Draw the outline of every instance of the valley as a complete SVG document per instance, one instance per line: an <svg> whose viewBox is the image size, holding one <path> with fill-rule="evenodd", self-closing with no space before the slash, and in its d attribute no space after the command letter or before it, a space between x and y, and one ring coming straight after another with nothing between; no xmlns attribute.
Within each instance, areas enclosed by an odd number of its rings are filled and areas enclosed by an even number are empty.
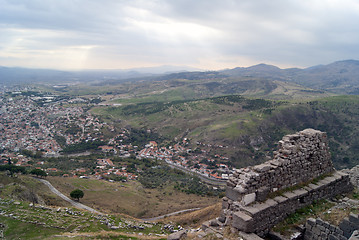
<svg viewBox="0 0 359 240"><path fill-rule="evenodd" d="M160 220L164 224L174 222L184 226L198 227L202 222L215 217L219 212L221 199L224 195L224 185L236 169L256 165L271 159L282 136L308 128L313 128L327 133L334 167L338 169L350 168L359 164L358 144L359 100L358 95L339 95L348 92L338 83L338 88L317 86L298 80L301 73L315 70L279 70L262 65L246 69L237 69L218 72L185 72L127 80L80 83L71 85L64 82L56 84L30 84L2 87L0 102L0 113L1 187L0 196L4 201L4 207L16 201L27 211L31 211L30 202L53 209L45 211L56 212L55 207L70 208L69 204L56 196L30 176L34 169L43 171L52 185L68 196L73 189L81 189L85 196L80 202L109 216L121 219L131 219L135 222L183 210L201 208L197 211L173 216ZM107 231L109 226L98 228L91 224L86 228L76 228L74 222L63 229L56 227L48 234L71 232L74 228L76 233ZM123 236L138 238L146 233L167 234L171 231L141 230L137 233L127 231ZM2 217L10 232L16 218L9 221L7 209Z"/></svg>

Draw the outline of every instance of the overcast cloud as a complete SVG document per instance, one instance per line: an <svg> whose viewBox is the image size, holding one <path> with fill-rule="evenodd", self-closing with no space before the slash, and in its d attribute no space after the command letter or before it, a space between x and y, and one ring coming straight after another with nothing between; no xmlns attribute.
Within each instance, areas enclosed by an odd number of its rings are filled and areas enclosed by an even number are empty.
<svg viewBox="0 0 359 240"><path fill-rule="evenodd" d="M354 0L240 0L112 0L0 0L0 66L15 66L64 69L118 69L164 65L183 65L206 69L218 69L252 65L264 62L282 67L304 67L347 59L357 59L359 52L359 1Z"/></svg>

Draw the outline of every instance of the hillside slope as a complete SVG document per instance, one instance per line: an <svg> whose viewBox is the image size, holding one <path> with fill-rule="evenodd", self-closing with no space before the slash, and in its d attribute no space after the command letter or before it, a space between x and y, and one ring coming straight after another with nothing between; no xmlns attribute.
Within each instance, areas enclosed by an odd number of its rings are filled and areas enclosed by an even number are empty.
<svg viewBox="0 0 359 240"><path fill-rule="evenodd" d="M302 69L297 68L285 69L280 69L274 66L262 64L246 68L237 68L223 71L222 73L233 77L252 77L269 80L278 80L292 82L296 83L309 88L328 91L333 93L342 94L359 94L359 61L355 60L342 60L344 61L339 61L326 65L320 65Z"/></svg>

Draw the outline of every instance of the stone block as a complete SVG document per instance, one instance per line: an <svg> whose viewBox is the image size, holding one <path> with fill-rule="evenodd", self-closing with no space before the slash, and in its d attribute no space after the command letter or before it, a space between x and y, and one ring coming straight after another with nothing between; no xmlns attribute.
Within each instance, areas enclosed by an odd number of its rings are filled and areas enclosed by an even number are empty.
<svg viewBox="0 0 359 240"><path fill-rule="evenodd" d="M350 238L348 239L351 240L359 240L359 230L355 230L352 234Z"/></svg>
<svg viewBox="0 0 359 240"><path fill-rule="evenodd" d="M269 199L263 203L265 204L269 207L275 207L279 204L277 202L272 199Z"/></svg>
<svg viewBox="0 0 359 240"><path fill-rule="evenodd" d="M339 238L338 238L332 234L329 234L328 239L329 240L339 240Z"/></svg>
<svg viewBox="0 0 359 240"><path fill-rule="evenodd" d="M242 211L253 217L254 217L258 214L264 209L260 208L256 207L258 206L245 206L241 208Z"/></svg>
<svg viewBox="0 0 359 240"><path fill-rule="evenodd" d="M302 188L300 189L295 190L292 192L296 195L297 195L298 198L302 197L307 194L308 194L308 191Z"/></svg>
<svg viewBox="0 0 359 240"><path fill-rule="evenodd" d="M283 203L289 199L283 196L278 196L274 198L273 199L273 200L279 203Z"/></svg>
<svg viewBox="0 0 359 240"><path fill-rule="evenodd" d="M309 186L312 190L316 191L319 187L320 189L320 186L315 184L310 183L309 185L308 183L308 188Z"/></svg>
<svg viewBox="0 0 359 240"><path fill-rule="evenodd" d="M177 232L176 232L169 235L167 239L168 240L177 240L184 239L187 235L186 230L182 230Z"/></svg>
<svg viewBox="0 0 359 240"><path fill-rule="evenodd" d="M322 232L320 236L322 240L323 239L327 239L328 238L328 234L324 232Z"/></svg>
<svg viewBox="0 0 359 240"><path fill-rule="evenodd" d="M272 160L271 159L270 164L273 165L275 167L282 166L283 164L280 160L276 159Z"/></svg>
<svg viewBox="0 0 359 240"><path fill-rule="evenodd" d="M254 202L255 202L256 198L256 194L254 193L249 193L251 194L247 194L242 197L242 202L241 200L242 205L246 206Z"/></svg>
<svg viewBox="0 0 359 240"><path fill-rule="evenodd" d="M315 226L316 224L316 220L313 218L308 218L307 220L307 224L311 226Z"/></svg>
<svg viewBox="0 0 359 240"><path fill-rule="evenodd" d="M229 208L229 204L227 196L226 198L225 196L222 200L222 209L228 209Z"/></svg>
<svg viewBox="0 0 359 240"><path fill-rule="evenodd" d="M247 192L247 190L241 185L235 185L237 186L233 189L236 191L240 193L241 194L243 194Z"/></svg>
<svg viewBox="0 0 359 240"><path fill-rule="evenodd" d="M339 240L347 240L348 238L342 235L337 236L339 237Z"/></svg>
<svg viewBox="0 0 359 240"><path fill-rule="evenodd" d="M314 236L312 232L310 231L306 231L304 235L304 240L314 240L313 237Z"/></svg>
<svg viewBox="0 0 359 240"><path fill-rule="evenodd" d="M236 191L232 188L227 187L226 190L226 197L234 201L238 201L239 197L240 199L242 195L237 191Z"/></svg>
<svg viewBox="0 0 359 240"><path fill-rule="evenodd" d="M350 213L349 217L349 221L355 225L356 225L357 229L359 229L359 219L357 214Z"/></svg>
<svg viewBox="0 0 359 240"><path fill-rule="evenodd" d="M321 219L319 218L318 217L316 221L317 225L318 225L322 226L324 223L325 222Z"/></svg>
<svg viewBox="0 0 359 240"><path fill-rule="evenodd" d="M355 228L348 219L344 218L346 219L343 219L341 223L339 224L339 228L343 231L343 235L347 238L349 238L352 234L354 230L356 230Z"/></svg>
<svg viewBox="0 0 359 240"><path fill-rule="evenodd" d="M237 229L244 232L249 233L254 232L255 226L254 227L254 222L252 217L244 213L245 212L238 211L233 214L233 217L232 226Z"/></svg>
<svg viewBox="0 0 359 240"><path fill-rule="evenodd" d="M314 226L312 229L313 234L317 236L320 236L321 232L321 230L317 227L319 226Z"/></svg>
<svg viewBox="0 0 359 240"><path fill-rule="evenodd" d="M271 169L272 169L273 166L269 165L271 164L264 163L263 164L257 165L253 167L254 171L261 173L269 171Z"/></svg>
<svg viewBox="0 0 359 240"><path fill-rule="evenodd" d="M297 197L297 195L295 193L291 192L287 192L283 193L283 195L284 196L290 200L296 199Z"/></svg>
<svg viewBox="0 0 359 240"><path fill-rule="evenodd" d="M264 240L264 239L253 233L249 234L244 232L239 231L238 233L239 239L248 240Z"/></svg>
<svg viewBox="0 0 359 240"><path fill-rule="evenodd" d="M270 189L267 187L261 187L261 189L260 187L256 193L256 201L257 201L261 202L266 200L269 193L270 193Z"/></svg>

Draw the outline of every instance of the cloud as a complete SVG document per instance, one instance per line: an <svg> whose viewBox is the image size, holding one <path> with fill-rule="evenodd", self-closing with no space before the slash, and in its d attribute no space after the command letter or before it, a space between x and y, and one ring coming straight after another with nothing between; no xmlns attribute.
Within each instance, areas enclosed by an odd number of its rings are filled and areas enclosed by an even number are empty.
<svg viewBox="0 0 359 240"><path fill-rule="evenodd" d="M250 0L237 1L231 0L199 0L195 1L185 0L101 0L0 0L0 65L5 65L52 68L127 68L168 64L189 65L206 69L217 69L226 67L245 66L262 62L285 66L307 66L356 57L355 53L359 51L359 2L352 0L315 0L311 1L261 0L254 1Z"/></svg>

